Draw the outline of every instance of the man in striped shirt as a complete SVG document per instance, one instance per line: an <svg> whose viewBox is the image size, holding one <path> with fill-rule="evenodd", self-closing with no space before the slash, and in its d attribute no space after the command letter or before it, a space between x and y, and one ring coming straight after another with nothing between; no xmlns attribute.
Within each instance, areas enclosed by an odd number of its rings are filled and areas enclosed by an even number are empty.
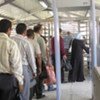
<svg viewBox="0 0 100 100"><path fill-rule="evenodd" d="M23 79L25 80L23 93L22 94L22 100L29 100L30 92L30 79L31 79L35 76L31 76L36 74L36 66L34 56L34 54L31 46L27 39L25 38L27 30L27 26L23 23L19 23L16 28L17 35L16 33L16 35L12 37L13 41L14 39L17 44L19 48L21 54L23 69L23 73L25 78ZM30 77L29 71L31 70L31 74L32 73Z"/></svg>
<svg viewBox="0 0 100 100"><path fill-rule="evenodd" d="M15 93L14 83L16 83L16 80L15 82L13 76L17 78L19 86L19 89L21 93L23 89L23 72L21 59L20 52L17 45L14 41L9 38L10 34L11 34L11 30L12 24L9 20L5 19L2 19L0 22L0 100L15 100L16 96L15 98L16 94Z"/></svg>

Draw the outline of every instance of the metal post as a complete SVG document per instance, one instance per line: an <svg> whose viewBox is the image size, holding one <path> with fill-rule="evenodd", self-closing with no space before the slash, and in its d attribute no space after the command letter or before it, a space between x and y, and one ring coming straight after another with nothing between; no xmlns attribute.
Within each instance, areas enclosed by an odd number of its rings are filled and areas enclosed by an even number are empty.
<svg viewBox="0 0 100 100"><path fill-rule="evenodd" d="M92 63L92 67L96 67L97 65L97 36L96 23L96 16L95 11L96 13L95 8L95 4L94 0L90 0L91 4L91 10L90 17L91 15L90 19L91 18L90 22L90 26L91 32L90 30L91 34L91 49Z"/></svg>
<svg viewBox="0 0 100 100"><path fill-rule="evenodd" d="M54 27L55 37L55 41L54 39L55 43L55 52L56 66L56 72L57 86L57 92L56 90L57 96L57 100L60 100L61 96L61 92L60 94L61 90L60 91L61 80L61 68L60 64L61 66L60 61L60 47L59 43L60 45L59 40L59 24L58 11L56 4L56 0L52 0L52 5L54 16Z"/></svg>
<svg viewBox="0 0 100 100"><path fill-rule="evenodd" d="M95 11L96 13L95 8L95 4L94 0L90 0L91 5L90 8L91 6L90 13L90 31L91 35L90 33L90 38L91 42L90 40L91 44L91 67L92 69L90 71L90 75L92 79L93 83L94 81L93 75L94 77L93 72L94 67L97 67L97 37L96 24L96 16ZM94 88L92 88L93 94L94 96ZM92 87L94 87L94 84L92 84ZM94 98L95 100L95 95Z"/></svg>
<svg viewBox="0 0 100 100"><path fill-rule="evenodd" d="M80 19L78 22L78 33L80 33Z"/></svg>
<svg viewBox="0 0 100 100"><path fill-rule="evenodd" d="M100 31L99 22L99 17L96 18L97 28L97 44L98 46L99 40L98 42L99 38L99 29ZM98 48L99 47L97 47L97 48ZM98 57L97 56L97 58L98 58ZM97 61L98 63L98 60Z"/></svg>
<svg viewBox="0 0 100 100"><path fill-rule="evenodd" d="M49 51L50 51L51 44L50 43L50 21L48 24L48 43ZM49 56L50 56L51 52L49 52Z"/></svg>

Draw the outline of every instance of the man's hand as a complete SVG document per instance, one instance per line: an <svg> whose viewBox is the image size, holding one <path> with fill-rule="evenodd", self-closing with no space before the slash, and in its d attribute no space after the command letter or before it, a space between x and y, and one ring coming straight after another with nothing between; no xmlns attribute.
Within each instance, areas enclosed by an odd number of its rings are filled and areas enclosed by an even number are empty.
<svg viewBox="0 0 100 100"><path fill-rule="evenodd" d="M33 73L33 78L37 76L37 74L35 73Z"/></svg>
<svg viewBox="0 0 100 100"><path fill-rule="evenodd" d="M23 90L23 85L19 85L19 92L22 92Z"/></svg>
<svg viewBox="0 0 100 100"><path fill-rule="evenodd" d="M63 59L65 59L66 61L67 57L66 54L65 56L64 54Z"/></svg>
<svg viewBox="0 0 100 100"><path fill-rule="evenodd" d="M39 68L38 73L38 75L40 75L42 71L41 72L41 68Z"/></svg>

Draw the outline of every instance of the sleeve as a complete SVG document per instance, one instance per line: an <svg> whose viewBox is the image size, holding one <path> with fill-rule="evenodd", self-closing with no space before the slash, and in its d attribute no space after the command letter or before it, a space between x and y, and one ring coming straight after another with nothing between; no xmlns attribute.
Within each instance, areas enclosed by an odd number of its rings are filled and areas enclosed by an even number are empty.
<svg viewBox="0 0 100 100"><path fill-rule="evenodd" d="M36 65L34 52L32 49L32 48L29 42L28 43L25 50L26 50L27 59L30 67L31 68L33 73L36 74Z"/></svg>
<svg viewBox="0 0 100 100"><path fill-rule="evenodd" d="M86 47L83 41L82 42L82 47L89 55L89 47Z"/></svg>
<svg viewBox="0 0 100 100"><path fill-rule="evenodd" d="M53 55L55 51L54 50L54 36L51 40L51 54Z"/></svg>
<svg viewBox="0 0 100 100"><path fill-rule="evenodd" d="M46 45L44 39L41 37L39 37L38 42L40 47L43 60L46 61L46 57L47 59L46 54Z"/></svg>
<svg viewBox="0 0 100 100"><path fill-rule="evenodd" d="M11 46L10 54L9 59L10 57L11 71L17 79L20 85L23 85L23 70L22 63L21 56L20 52L16 43L14 42Z"/></svg>
<svg viewBox="0 0 100 100"><path fill-rule="evenodd" d="M64 46L64 42L63 38L60 37L60 48L61 54L62 56L66 54L65 51Z"/></svg>
<svg viewBox="0 0 100 100"><path fill-rule="evenodd" d="M36 42L35 47L36 55L41 54L41 52L39 44Z"/></svg>

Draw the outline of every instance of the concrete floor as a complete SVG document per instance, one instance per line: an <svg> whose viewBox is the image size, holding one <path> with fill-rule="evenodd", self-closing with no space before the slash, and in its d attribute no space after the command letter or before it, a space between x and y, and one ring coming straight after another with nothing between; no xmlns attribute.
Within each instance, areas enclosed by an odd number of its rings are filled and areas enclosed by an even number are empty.
<svg viewBox="0 0 100 100"><path fill-rule="evenodd" d="M62 93L61 96L61 100L88 100L92 99L92 82L87 80L83 82L79 82L71 83L63 84L61 87L62 92L60 93Z"/></svg>
<svg viewBox="0 0 100 100"><path fill-rule="evenodd" d="M83 82L79 82L71 83L61 84L61 100L91 100L92 98L92 81L86 80ZM47 96L44 98L39 100L56 100L56 91L50 92L47 91L43 93ZM33 100L38 100L36 99L35 98L35 97L34 96Z"/></svg>
<svg viewBox="0 0 100 100"><path fill-rule="evenodd" d="M69 83L61 84L61 100L91 100L92 98L92 82L90 76L89 78L89 74L87 70L85 70L85 72L86 80L82 82ZM52 91L52 92L45 91L44 94L47 96L44 98L38 100L57 100L56 99L56 91ZM64 77L67 77L68 73L65 72L65 74L66 76ZM33 97L33 100L36 100L38 99L36 99L34 98L36 97ZM64 79L66 80L68 79Z"/></svg>

